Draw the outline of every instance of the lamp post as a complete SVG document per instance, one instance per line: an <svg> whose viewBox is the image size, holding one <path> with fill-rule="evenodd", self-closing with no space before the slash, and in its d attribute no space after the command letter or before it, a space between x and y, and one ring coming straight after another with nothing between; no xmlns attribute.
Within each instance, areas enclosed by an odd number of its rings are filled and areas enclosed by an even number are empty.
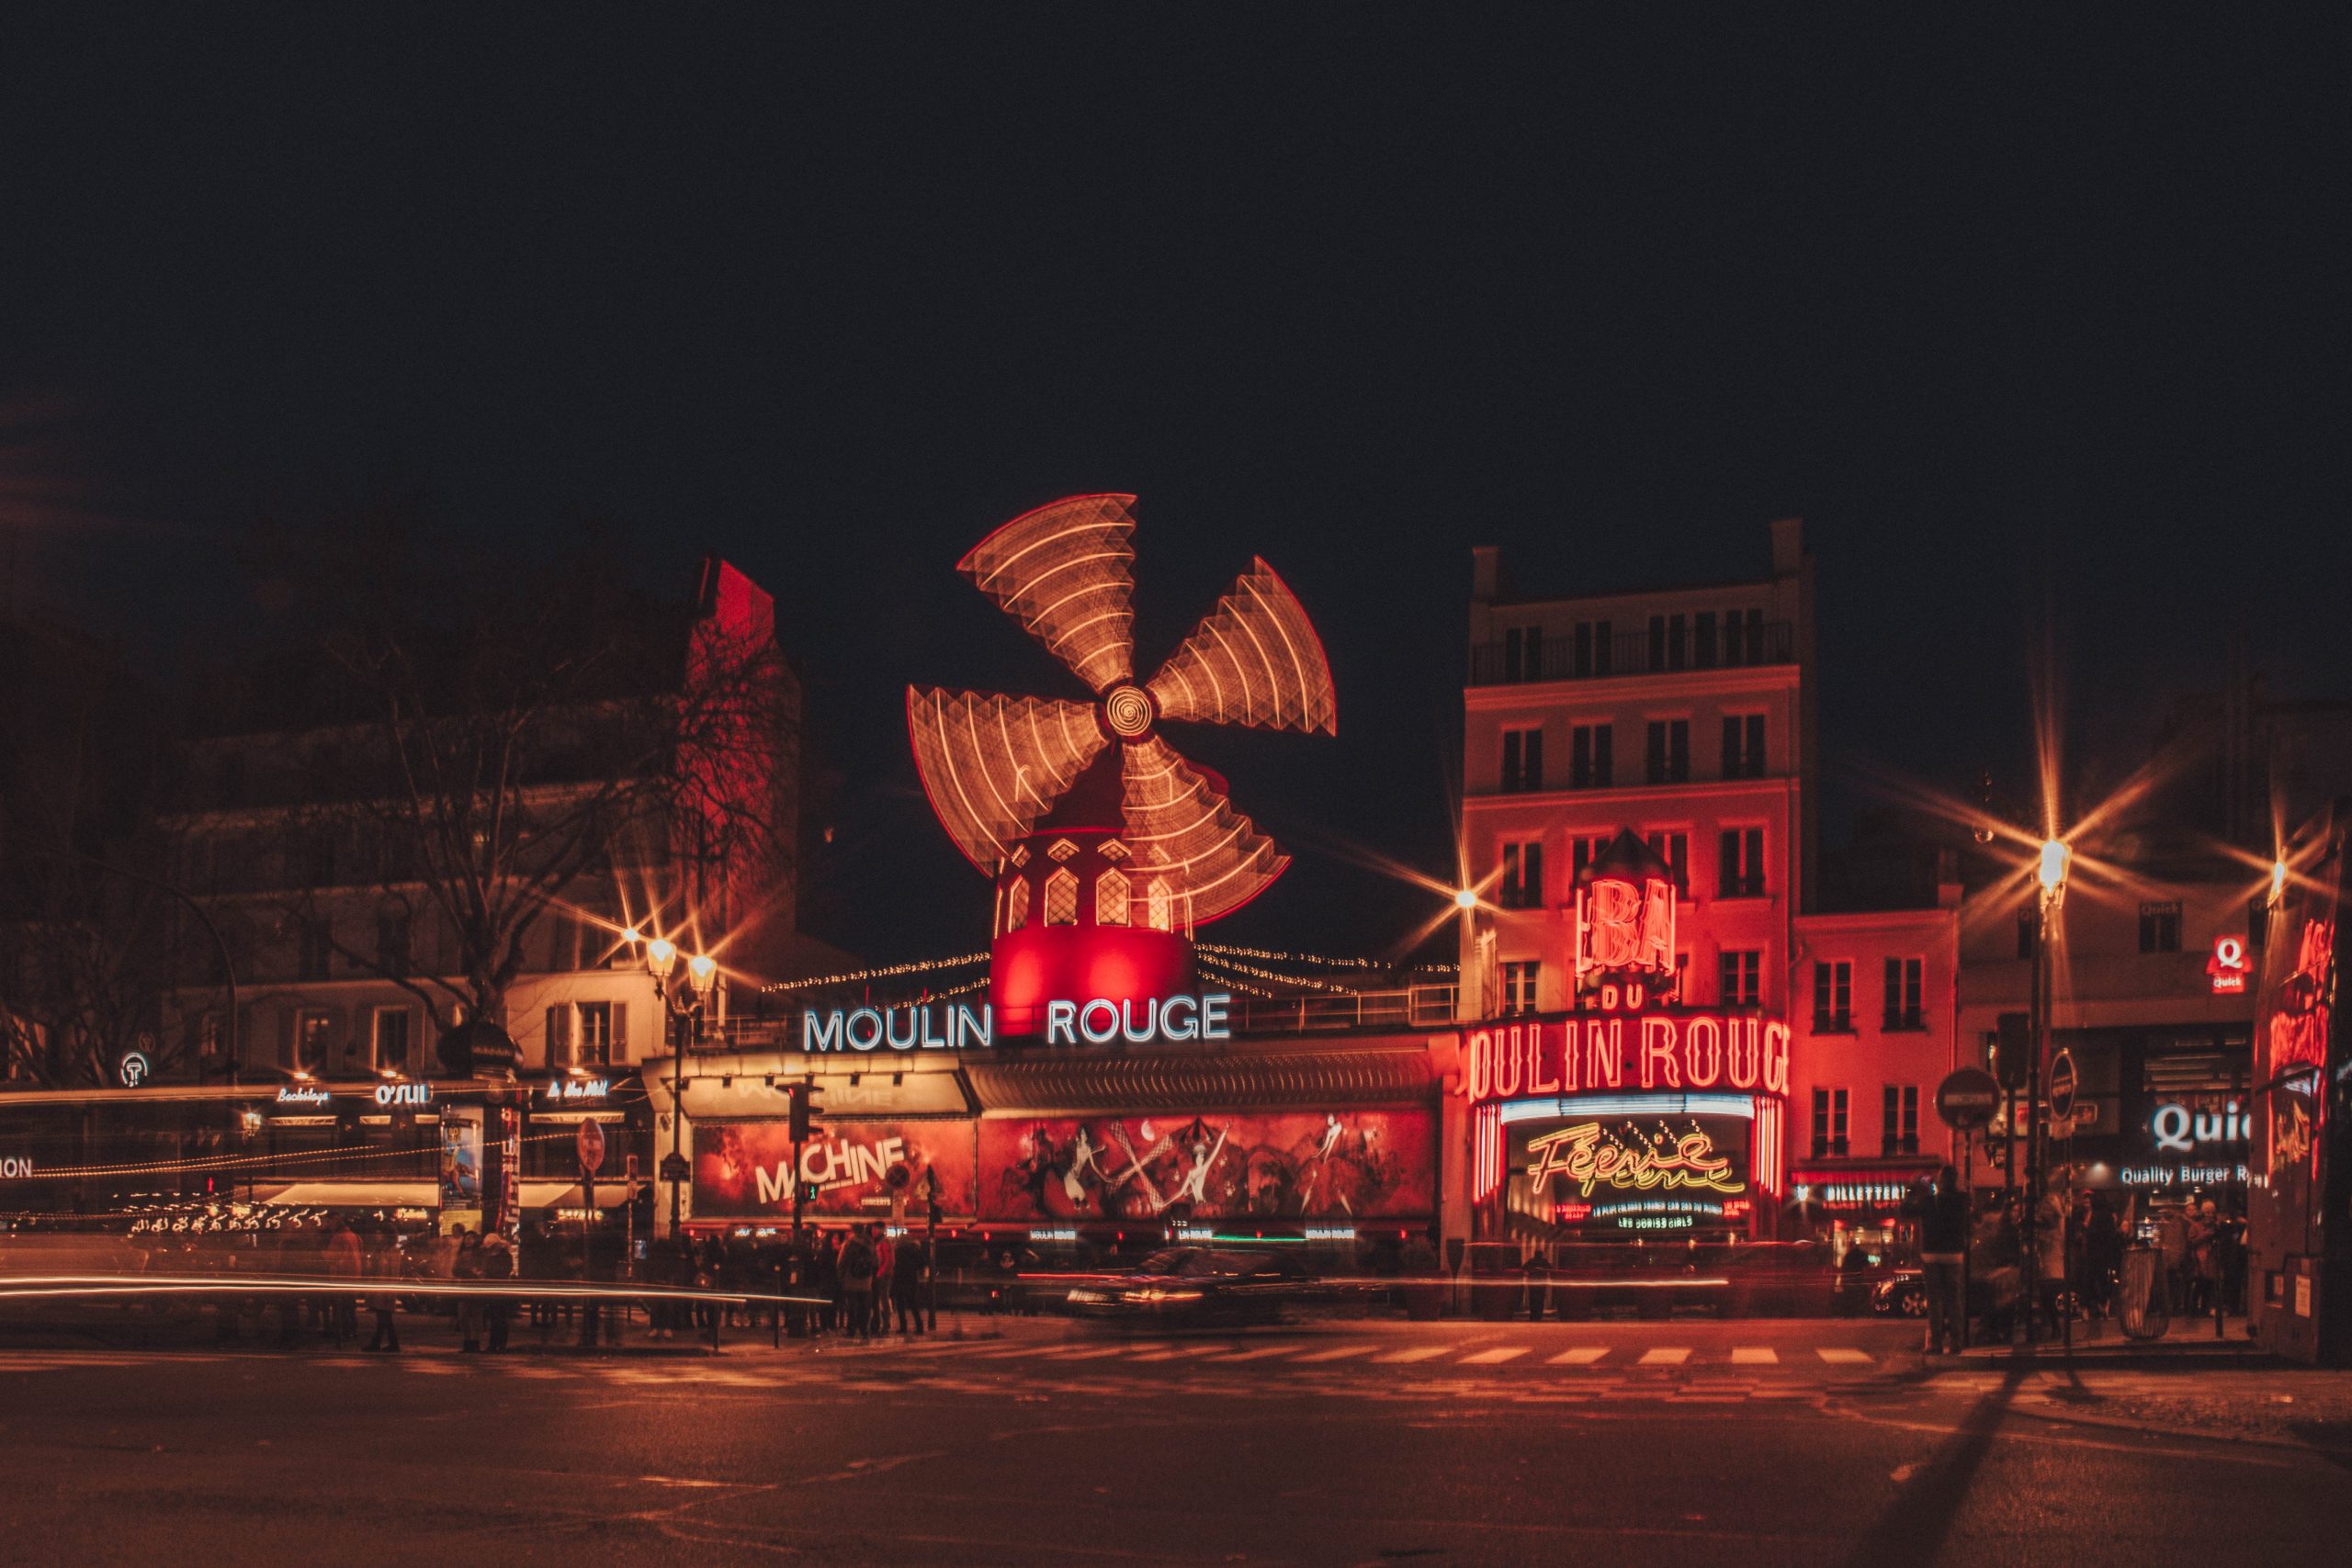
<svg viewBox="0 0 2352 1568"><path fill-rule="evenodd" d="M685 987L673 987L671 982L680 954L675 943L665 938L656 937L647 943L646 963L668 1013L673 1050L673 1151L669 1166L672 1191L672 1239L681 1235L684 1159L682 1148L683 1128L684 1057L692 1037L692 1020L702 1011L716 984L716 961L704 954L695 954L686 961Z"/></svg>
<svg viewBox="0 0 2352 1568"><path fill-rule="evenodd" d="M2029 1001L2032 1050L2028 1101L2030 1130L2028 1145L2029 1173L2024 1230L2026 1268L2031 1283L2025 1314L2028 1344L2034 1342L2036 1310L2041 1283L2038 1231L2047 1178L2048 1129L2046 1113L2048 1079L2051 1066L2050 974L2049 951L2057 913L2063 901L2072 851L2063 840L2053 838L2041 843L2036 866L2038 913Z"/></svg>

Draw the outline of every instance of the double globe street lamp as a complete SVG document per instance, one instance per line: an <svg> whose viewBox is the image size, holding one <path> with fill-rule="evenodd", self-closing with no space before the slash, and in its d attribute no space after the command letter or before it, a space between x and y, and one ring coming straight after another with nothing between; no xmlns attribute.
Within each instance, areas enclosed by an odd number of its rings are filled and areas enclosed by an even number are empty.
<svg viewBox="0 0 2352 1568"><path fill-rule="evenodd" d="M671 1235L675 1239L682 1232L683 1190L689 1169L682 1150L683 1127L684 1059L695 1033L694 1021L704 1011L716 987L717 961L701 953L686 957L683 985L672 984L678 968L679 948L669 939L656 936L645 944L645 962L668 1014L673 1055L672 1111L673 1149L662 1170L671 1188ZM639 939L633 929L625 937L633 944Z"/></svg>

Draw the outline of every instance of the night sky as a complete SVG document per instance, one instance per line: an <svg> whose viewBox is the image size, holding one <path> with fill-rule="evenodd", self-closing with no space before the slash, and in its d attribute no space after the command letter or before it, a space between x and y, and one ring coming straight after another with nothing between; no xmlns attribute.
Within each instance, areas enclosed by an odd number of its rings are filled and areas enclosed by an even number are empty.
<svg viewBox="0 0 2352 1568"><path fill-rule="evenodd" d="M2283 694L2347 695L2342 43L2229 11L1930 29L1917 11L1709 9L1702 25L1558 7L1196 6L519 9L493 27L461 8L332 6L19 10L0 29L0 489L10 515L8 603L123 637L155 676L243 609L230 542L257 514L312 520L365 498L422 496L446 525L543 550L586 515L615 527L648 581L684 585L703 551L722 551L776 593L818 749L844 782L820 935L884 960L981 945L988 896L923 807L905 748L899 692L910 681L1079 695L1075 683L951 570L1000 521L1062 493L1138 493L1139 665L1150 670L1256 552L1283 573L1325 634L1340 693L1340 738L1186 732L1178 742L1230 777L1236 802L1300 856L1287 880L1215 933L1286 947L1379 952L1431 912L1429 896L1341 858L1362 845L1448 879L1469 546L1501 543L1523 588L1581 592L1761 574L1770 517L1802 513L1818 560L1824 749L1963 791L1985 765L2025 794L2030 649L2057 649L2078 773L2120 771L2172 691L2217 684L2233 615Z"/></svg>

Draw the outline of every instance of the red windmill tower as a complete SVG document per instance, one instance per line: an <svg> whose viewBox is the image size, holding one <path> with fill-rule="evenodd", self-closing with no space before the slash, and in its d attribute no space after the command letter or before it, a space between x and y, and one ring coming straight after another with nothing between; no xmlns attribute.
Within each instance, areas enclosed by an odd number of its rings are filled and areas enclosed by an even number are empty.
<svg viewBox="0 0 2352 1568"><path fill-rule="evenodd" d="M1093 690L1091 703L916 687L907 696L910 739L929 802L960 850L997 884L989 994L999 1030L1009 1036L1037 1032L1049 999L1162 999L1190 986L1192 931L1247 903L1284 870L1289 860L1229 802L1224 779L1182 757L1159 732L1163 720L1335 733L1335 694L1322 647L1297 599L1260 558L1147 682L1135 679L1132 634L1133 496L1069 497L1023 515L989 535L957 567Z"/></svg>

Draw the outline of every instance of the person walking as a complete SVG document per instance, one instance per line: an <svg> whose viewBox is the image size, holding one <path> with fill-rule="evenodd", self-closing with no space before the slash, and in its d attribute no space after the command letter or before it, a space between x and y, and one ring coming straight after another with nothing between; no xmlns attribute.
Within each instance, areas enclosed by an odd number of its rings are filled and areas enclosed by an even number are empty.
<svg viewBox="0 0 2352 1568"><path fill-rule="evenodd" d="M514 1303L513 1297L499 1295L483 1298L481 1309L487 1331L486 1352L494 1354L507 1349ZM516 1276L515 1251L503 1235L492 1232L482 1246L480 1268L481 1278L487 1281L510 1281Z"/></svg>
<svg viewBox="0 0 2352 1568"><path fill-rule="evenodd" d="M922 1241L910 1235L899 1240L893 1252L888 1299L895 1309L898 1332L902 1335L924 1333L923 1287L929 1277L929 1258Z"/></svg>
<svg viewBox="0 0 2352 1568"><path fill-rule="evenodd" d="M873 1308L874 1314L873 1333L877 1336L887 1334L890 1326L890 1292L893 1280L897 1246L887 1226L876 1228L874 1239L876 1265Z"/></svg>
<svg viewBox="0 0 2352 1568"><path fill-rule="evenodd" d="M1925 1349L1928 1354L1956 1354L1965 1348L1967 1335L1964 1266L1970 1237L1969 1199L1955 1167L1946 1163L1939 1169L1931 1186L1921 1194L1917 1217L1928 1313Z"/></svg>
<svg viewBox="0 0 2352 1568"><path fill-rule="evenodd" d="M356 1338L356 1282L362 1272L362 1254L359 1239L347 1219L339 1219L324 1250L325 1269L330 1280L337 1282L331 1300L331 1334L336 1348L341 1349Z"/></svg>
<svg viewBox="0 0 2352 1568"><path fill-rule="evenodd" d="M827 1336L836 1331L842 1303L840 1264L841 1238L837 1233L826 1232L817 1235L815 1246L815 1292L820 1300L817 1331Z"/></svg>
<svg viewBox="0 0 2352 1568"><path fill-rule="evenodd" d="M480 1296L468 1292L458 1297L457 1316L461 1339L460 1353L478 1353L481 1348L482 1327L482 1309ZM463 1284L478 1281L481 1275L481 1243L479 1232L463 1232L458 1242L451 1269L452 1282Z"/></svg>
<svg viewBox="0 0 2352 1568"><path fill-rule="evenodd" d="M854 1227L841 1251L840 1269L842 1310L847 1320L843 1332L862 1340L871 1338L873 1317L874 1286L878 1269L876 1253L866 1238L865 1226Z"/></svg>
<svg viewBox="0 0 2352 1568"><path fill-rule="evenodd" d="M401 1348L395 1318L398 1297L391 1290L379 1288L369 1292L367 1299L373 1319L373 1330L369 1343L362 1348L367 1352L399 1353ZM373 1249L367 1258L367 1272L371 1278L385 1281L397 1281L401 1271L401 1256L397 1232L389 1230L377 1234Z"/></svg>
<svg viewBox="0 0 2352 1568"><path fill-rule="evenodd" d="M2168 1306L2177 1311L2185 1311L2189 1261L2188 1230L2182 1208L2176 1206L2167 1209L2156 1223L2157 1242L2165 1271Z"/></svg>

